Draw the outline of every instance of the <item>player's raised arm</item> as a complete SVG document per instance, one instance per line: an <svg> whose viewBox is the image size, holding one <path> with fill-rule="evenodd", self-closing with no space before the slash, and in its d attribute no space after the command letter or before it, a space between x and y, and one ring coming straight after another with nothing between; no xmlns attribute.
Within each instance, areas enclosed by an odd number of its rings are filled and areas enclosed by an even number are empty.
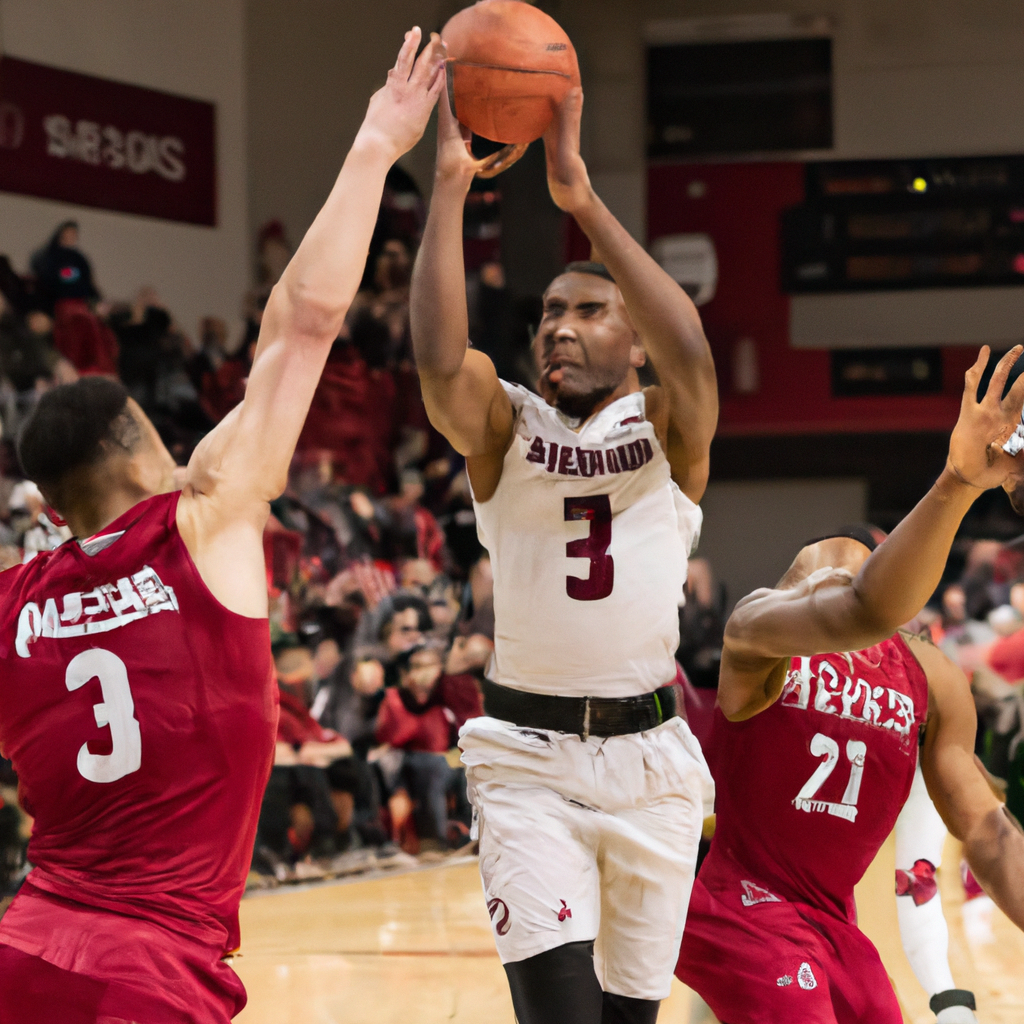
<svg viewBox="0 0 1024 1024"><path fill-rule="evenodd" d="M653 401L667 403L667 455L676 484L695 502L699 502L707 485L710 446L718 420L717 382L713 360L696 307L680 286L672 279L614 217L593 190L580 150L580 122L583 102L582 89L574 88L566 95L545 138L549 188L556 206L573 216L620 289L628 313L661 382L660 394L651 388ZM659 410L651 408L649 417L657 423Z"/></svg>
<svg viewBox="0 0 1024 1024"><path fill-rule="evenodd" d="M1006 813L1004 806L995 796L975 761L974 752L976 713L968 682L962 671L937 649L921 641L911 641L911 647L929 679L929 714L921 755L921 766L930 796L950 832L963 843L965 855L973 873L988 894L1018 927L1024 930L1024 835Z"/></svg>
<svg viewBox="0 0 1024 1024"><path fill-rule="evenodd" d="M498 485L503 458L512 437L512 409L489 357L469 348L463 244L463 209L474 176L484 163L472 158L464 131L453 115L445 95L438 104L438 143L435 182L424 236L414 267L411 288L411 333L425 406L431 422L466 459L477 499L487 500Z"/></svg>
<svg viewBox="0 0 1024 1024"><path fill-rule="evenodd" d="M870 556L856 575L827 565L806 567L811 571L782 588L756 591L738 603L726 626L719 699L726 716L740 718L755 714L779 695L788 658L829 652L860 650L886 639L920 611L939 583L954 538L965 513L984 490L999 486L1024 472L1021 457L1009 457L1001 447L1018 424L1024 395L1024 377L1016 382L1005 399L1001 397L1010 370L1024 349L1018 345L999 361L985 395L979 400L976 392L990 352L983 348L974 366L967 372L960 416L951 437L947 465L931 490Z"/></svg>
<svg viewBox="0 0 1024 1024"><path fill-rule="evenodd" d="M242 404L200 443L189 465L187 482L196 494L212 498L231 512L250 506L260 510L285 489L290 461L331 345L335 342L362 275L387 172L395 160L419 141L443 84L443 46L435 36L416 60L421 34L418 27L408 32L394 67L389 71L386 84L372 96L365 117L327 201L306 234L267 302L255 358Z"/></svg>

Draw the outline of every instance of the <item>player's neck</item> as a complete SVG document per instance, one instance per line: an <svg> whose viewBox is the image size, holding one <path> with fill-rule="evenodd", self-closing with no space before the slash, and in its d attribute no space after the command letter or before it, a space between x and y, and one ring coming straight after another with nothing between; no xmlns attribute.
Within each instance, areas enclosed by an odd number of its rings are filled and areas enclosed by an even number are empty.
<svg viewBox="0 0 1024 1024"><path fill-rule="evenodd" d="M132 484L106 490L92 498L86 498L76 503L75 507L62 514L75 538L84 540L99 533L122 516L139 502L150 496L136 485Z"/></svg>
<svg viewBox="0 0 1024 1024"><path fill-rule="evenodd" d="M583 425L592 419L602 411L622 398L633 393L639 392L641 388L636 371L631 369L620 385L612 392L595 403L593 407L585 415L573 417L578 423L576 430L581 429Z"/></svg>

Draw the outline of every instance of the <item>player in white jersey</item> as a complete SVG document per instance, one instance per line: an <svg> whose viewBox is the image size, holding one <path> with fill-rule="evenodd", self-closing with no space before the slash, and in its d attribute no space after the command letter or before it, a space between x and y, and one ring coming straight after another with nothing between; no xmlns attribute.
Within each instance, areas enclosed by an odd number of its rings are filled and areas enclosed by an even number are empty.
<svg viewBox="0 0 1024 1024"><path fill-rule="evenodd" d="M668 989L692 883L701 825L714 791L699 745L674 709L675 652L688 555L696 543L718 406L714 366L697 311L688 297L629 235L594 194L578 149L582 93L570 92L545 140L551 196L586 232L603 263L573 264L548 287L536 343L540 397L499 380L488 357L468 347L462 240L463 203L478 165L444 100L440 102L437 169L429 218L412 281L412 334L426 407L433 423L466 458L481 538L491 554L495 597L495 653L484 688L486 716L466 724L459 738L479 826L481 872L492 923L520 1024L653 1024ZM650 356L661 386L641 390L636 371Z"/></svg>

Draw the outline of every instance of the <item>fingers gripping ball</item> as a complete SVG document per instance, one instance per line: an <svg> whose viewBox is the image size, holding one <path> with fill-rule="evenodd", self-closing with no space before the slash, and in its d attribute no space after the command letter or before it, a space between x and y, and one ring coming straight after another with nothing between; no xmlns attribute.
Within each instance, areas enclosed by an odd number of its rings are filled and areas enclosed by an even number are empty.
<svg viewBox="0 0 1024 1024"><path fill-rule="evenodd" d="M529 143L541 137L553 120L555 109L571 87L580 83L576 52L567 35L551 17L522 0L481 0L452 17L441 31L448 49L447 78L450 104L458 120L476 134L490 140L506 144Z"/></svg>

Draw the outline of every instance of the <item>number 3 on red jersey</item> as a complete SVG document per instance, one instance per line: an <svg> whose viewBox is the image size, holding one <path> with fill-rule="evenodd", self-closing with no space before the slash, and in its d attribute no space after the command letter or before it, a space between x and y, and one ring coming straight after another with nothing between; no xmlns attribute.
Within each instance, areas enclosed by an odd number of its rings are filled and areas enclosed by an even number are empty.
<svg viewBox="0 0 1024 1024"><path fill-rule="evenodd" d="M564 521L589 521L590 531L587 537L566 543L566 556L572 558L587 558L590 562L590 576L585 579L573 576L566 576L566 590L569 597L579 601L591 601L606 598L612 593L614 582L614 560L607 552L611 542L612 513L608 494L564 499Z"/></svg>
<svg viewBox="0 0 1024 1024"><path fill-rule="evenodd" d="M84 742L78 752L77 767L80 774L88 781L103 784L112 783L138 770L141 765L141 736L139 723L134 716L134 703L124 662L116 655L104 649L90 649L75 656L67 666L65 682L68 690L74 692L94 678L99 679L103 701L92 706L96 725L100 728L109 727L112 745L111 753L99 755L89 751L88 742Z"/></svg>

